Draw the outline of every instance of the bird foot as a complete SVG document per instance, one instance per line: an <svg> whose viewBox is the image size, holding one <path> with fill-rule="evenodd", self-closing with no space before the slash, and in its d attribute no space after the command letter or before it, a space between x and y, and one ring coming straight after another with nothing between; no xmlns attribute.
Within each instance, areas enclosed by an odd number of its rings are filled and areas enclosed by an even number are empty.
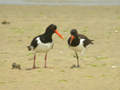
<svg viewBox="0 0 120 90"><path fill-rule="evenodd" d="M81 65L77 65L77 68L81 67L79 66Z"/></svg>
<svg viewBox="0 0 120 90"><path fill-rule="evenodd" d="M46 66L44 66L44 68L49 68Z"/></svg>
<svg viewBox="0 0 120 90"><path fill-rule="evenodd" d="M81 66L79 65L75 66L77 65L73 65L69 68L73 69L74 68L79 68Z"/></svg>
<svg viewBox="0 0 120 90"><path fill-rule="evenodd" d="M74 58L76 58L76 55L73 55Z"/></svg>
<svg viewBox="0 0 120 90"><path fill-rule="evenodd" d="M36 67L31 68L34 69L36 69Z"/></svg>
<svg viewBox="0 0 120 90"><path fill-rule="evenodd" d="M72 69L76 67L76 65L72 65L70 68Z"/></svg>

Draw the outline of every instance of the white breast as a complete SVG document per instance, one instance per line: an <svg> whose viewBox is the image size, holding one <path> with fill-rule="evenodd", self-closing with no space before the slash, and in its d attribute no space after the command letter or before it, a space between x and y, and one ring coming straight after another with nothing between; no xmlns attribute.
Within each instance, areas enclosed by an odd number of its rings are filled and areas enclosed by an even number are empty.
<svg viewBox="0 0 120 90"><path fill-rule="evenodd" d="M54 43L53 42L49 43L43 43L40 41L40 37L36 38L38 46L36 47L35 51L40 53L44 52L48 52L49 50L53 48Z"/></svg>
<svg viewBox="0 0 120 90"><path fill-rule="evenodd" d="M69 46L71 47L69 48L72 49L72 50L81 52L84 48L83 43L84 45L84 40L86 39L80 39L80 44L78 46L74 47Z"/></svg>

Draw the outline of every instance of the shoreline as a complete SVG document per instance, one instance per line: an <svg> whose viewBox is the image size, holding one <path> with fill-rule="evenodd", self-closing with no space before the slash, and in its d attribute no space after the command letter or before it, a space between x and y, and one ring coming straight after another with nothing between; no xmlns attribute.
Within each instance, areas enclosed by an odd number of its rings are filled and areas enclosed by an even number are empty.
<svg viewBox="0 0 120 90"><path fill-rule="evenodd" d="M33 7L37 6L38 8L38 6L43 7L64 7L62 6L67 7L120 7L120 5L42 5L28 4L0 4L0 6L33 6Z"/></svg>
<svg viewBox="0 0 120 90"><path fill-rule="evenodd" d="M120 1L114 1L116 2L112 1L109 2L107 1L102 2L104 1L74 1L64 2L66 1L60 2L46 1L38 2L34 2L30 1L32 2L29 2L25 1L27 2L23 1L0 1L0 5L36 5L45 6L43 5L48 6L116 6L120 5Z"/></svg>

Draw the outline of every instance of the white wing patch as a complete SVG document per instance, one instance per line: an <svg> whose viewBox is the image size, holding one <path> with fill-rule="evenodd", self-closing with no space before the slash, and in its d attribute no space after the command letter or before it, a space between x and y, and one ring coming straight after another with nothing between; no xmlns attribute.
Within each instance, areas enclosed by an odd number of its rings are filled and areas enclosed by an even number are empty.
<svg viewBox="0 0 120 90"><path fill-rule="evenodd" d="M36 40L37 40L37 44L40 44L41 42L39 37L37 37Z"/></svg>
<svg viewBox="0 0 120 90"><path fill-rule="evenodd" d="M36 38L38 46L37 47L35 50L35 51L40 53L41 52L47 52L51 49L52 49L54 44L52 43L54 42L48 43L42 43L40 39L40 37Z"/></svg>
<svg viewBox="0 0 120 90"><path fill-rule="evenodd" d="M83 46L83 41L84 43L85 39L80 39L80 45Z"/></svg>

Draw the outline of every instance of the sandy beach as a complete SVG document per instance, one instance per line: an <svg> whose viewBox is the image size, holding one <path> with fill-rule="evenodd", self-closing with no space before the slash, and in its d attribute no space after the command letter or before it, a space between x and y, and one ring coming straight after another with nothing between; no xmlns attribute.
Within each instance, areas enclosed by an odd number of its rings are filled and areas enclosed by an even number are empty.
<svg viewBox="0 0 120 90"><path fill-rule="evenodd" d="M120 6L35 6L33 5L29 6L5 5L0 5L0 85L0 90L120 90L120 39ZM44 54L37 54L37 66L41 68L33 70L29 70L29 68L32 68L33 60L33 53L27 50L27 47L30 43L33 38L38 35L44 32L46 27L51 24L56 24L60 33L64 36L65 40L61 40L57 35L53 35L54 44L54 48L48 53L48 63L47 61L48 68L44 69ZM72 50L70 50L67 44L67 40L70 35L70 30L74 28L77 29L79 33L83 34L94 40L94 45L90 45L86 50L84 54L80 60L80 68L75 68L71 69L70 67L76 63L76 58L73 57L74 53ZM22 70L11 69L11 66L13 62L21 65ZM2 21L7 21L11 24L1 24Z"/></svg>

